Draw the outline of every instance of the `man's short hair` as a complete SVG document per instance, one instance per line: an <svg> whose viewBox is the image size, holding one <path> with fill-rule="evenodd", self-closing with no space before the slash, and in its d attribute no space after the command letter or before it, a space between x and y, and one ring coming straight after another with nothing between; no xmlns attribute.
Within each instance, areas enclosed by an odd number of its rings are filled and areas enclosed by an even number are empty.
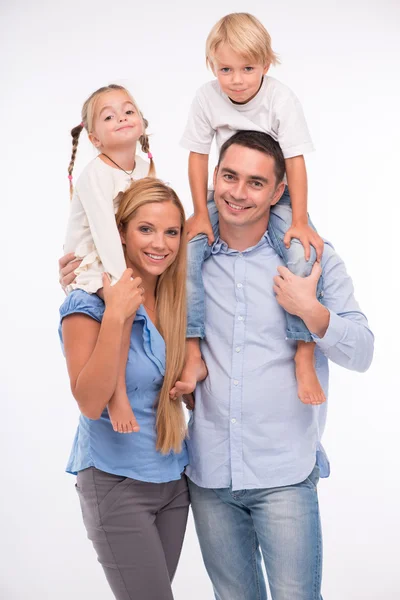
<svg viewBox="0 0 400 600"><path fill-rule="evenodd" d="M245 130L241 130L236 133L223 144L220 150L218 165L219 166L223 159L225 154L229 147L235 144L247 148L256 150L274 158L274 170L277 185L283 180L285 173L285 160L280 145L270 135L263 132Z"/></svg>

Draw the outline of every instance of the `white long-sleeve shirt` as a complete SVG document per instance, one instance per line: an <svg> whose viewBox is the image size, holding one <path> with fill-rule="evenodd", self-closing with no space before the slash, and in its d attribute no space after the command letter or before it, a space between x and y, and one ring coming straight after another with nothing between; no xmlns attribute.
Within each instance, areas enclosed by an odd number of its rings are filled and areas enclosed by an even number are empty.
<svg viewBox="0 0 400 600"><path fill-rule="evenodd" d="M67 292L77 289L82 289L90 293L94 293L103 286L102 281L102 275L104 271L110 275L112 283L116 282L121 276L126 267L121 241L115 219L115 215L119 205L118 194L126 190L132 181L146 177L149 170L149 164L140 157L135 156L136 166L132 175L128 175L124 171L110 166L98 157L91 161L82 173L76 183L72 200L64 247L65 253L74 252L76 256L83 259L81 264L76 271L77 277L74 283L67 287Z"/></svg>

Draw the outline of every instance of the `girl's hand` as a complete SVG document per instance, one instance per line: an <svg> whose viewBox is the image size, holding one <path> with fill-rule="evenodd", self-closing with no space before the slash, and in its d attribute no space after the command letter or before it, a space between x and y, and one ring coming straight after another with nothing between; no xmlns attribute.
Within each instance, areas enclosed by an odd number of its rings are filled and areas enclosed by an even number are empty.
<svg viewBox="0 0 400 600"><path fill-rule="evenodd" d="M192 215L187 221L187 237L188 241L189 241L199 234L204 234L207 236L209 245L211 245L214 241L214 236L210 220L207 211L206 213L196 214Z"/></svg>
<svg viewBox="0 0 400 600"><path fill-rule="evenodd" d="M122 318L124 322L135 314L138 308L144 301L144 289L141 285L142 281L140 277L132 278L133 273L132 269L126 269L121 278L115 285L111 286L109 277L105 272L103 275L103 291L106 308Z"/></svg>
<svg viewBox="0 0 400 600"><path fill-rule="evenodd" d="M299 239L305 250L305 258L307 262L310 258L310 244L315 248L318 262L322 261L321 260L324 248L324 241L314 229L307 223L293 223L286 233L283 240L286 248L290 248L290 242L292 238Z"/></svg>

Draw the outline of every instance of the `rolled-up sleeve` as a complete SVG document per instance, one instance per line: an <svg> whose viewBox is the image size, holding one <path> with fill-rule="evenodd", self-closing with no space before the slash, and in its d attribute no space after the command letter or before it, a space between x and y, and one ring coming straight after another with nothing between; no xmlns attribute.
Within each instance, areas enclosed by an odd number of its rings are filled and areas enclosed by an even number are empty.
<svg viewBox="0 0 400 600"><path fill-rule="evenodd" d="M323 338L313 335L314 340L321 351L331 360L339 365L354 371L363 372L369 368L373 357L374 347L374 336L369 327L367 319L361 310L354 296L354 289L352 281L346 270L344 263L329 244L325 244L325 248L322 262L324 289L324 304L331 314L328 328Z"/></svg>

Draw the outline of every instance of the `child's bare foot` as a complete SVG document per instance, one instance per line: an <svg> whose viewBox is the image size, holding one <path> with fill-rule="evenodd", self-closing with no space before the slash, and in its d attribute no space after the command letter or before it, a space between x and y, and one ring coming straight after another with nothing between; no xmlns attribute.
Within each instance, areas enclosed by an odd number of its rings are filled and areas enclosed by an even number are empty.
<svg viewBox="0 0 400 600"><path fill-rule="evenodd" d="M315 368L314 352L315 344L311 343L299 342L297 351L295 357L296 373L296 377L298 385L298 396L301 401L306 404L319 405L323 403L326 399L325 395L318 379Z"/></svg>
<svg viewBox="0 0 400 600"><path fill-rule="evenodd" d="M208 371L200 352L199 340L194 338L187 341L186 350L186 359L180 380L176 382L175 386L171 389L170 394L171 399L175 399L180 396L191 394L195 389L197 382L201 381L207 377Z"/></svg>
<svg viewBox="0 0 400 600"><path fill-rule="evenodd" d="M121 390L116 390L107 407L110 418L114 431L121 433L127 433L138 432L140 428L132 409L125 391Z"/></svg>

